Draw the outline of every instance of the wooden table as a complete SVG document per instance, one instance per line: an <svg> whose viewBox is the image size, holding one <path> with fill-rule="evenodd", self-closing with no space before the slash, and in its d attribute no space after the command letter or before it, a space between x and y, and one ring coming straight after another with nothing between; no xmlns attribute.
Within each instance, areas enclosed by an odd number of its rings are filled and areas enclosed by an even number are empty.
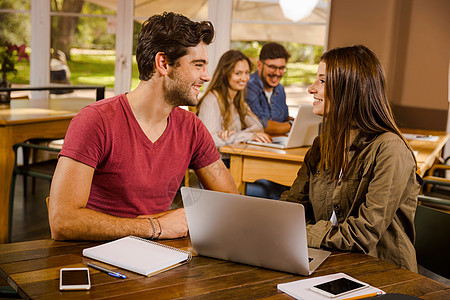
<svg viewBox="0 0 450 300"><path fill-rule="evenodd" d="M277 183L289 186L292 184L308 150L309 147L294 148L285 150L255 145L241 143L221 147L220 152L230 154L230 172L241 194L245 194L245 184L260 179L267 179Z"/></svg>
<svg viewBox="0 0 450 300"><path fill-rule="evenodd" d="M6 242L8 233L8 222L9 200L10 184L14 163L14 153L12 147L15 144L33 138L63 138L70 122L74 115L83 107L95 101L94 99L80 98L59 98L48 100L12 100L9 108L0 109L0 243Z"/></svg>
<svg viewBox="0 0 450 300"><path fill-rule="evenodd" d="M0 245L0 275L24 298L53 299L95 299L99 298L112 299L221 299L293 299L277 290L277 284L289 282L305 278L297 275L199 256L195 257L189 263L149 278L130 272L121 270L129 279L118 279L90 268L92 286L90 291L59 292L59 269L63 267L82 267L92 260L82 256L82 249L99 244L87 242L59 242L51 240L39 240L35 241ZM360 253L341 252L333 251L332 255L311 276L318 276L342 272L390 293L402 293L426 299L450 299L450 287L394 265ZM179 248L187 249L189 245L189 238L174 240L167 240L162 243Z"/></svg>
<svg viewBox="0 0 450 300"><path fill-rule="evenodd" d="M450 138L450 134L442 131L419 130L415 129L402 129L403 133L426 135L439 136L438 140L434 142L415 140L410 140L408 141L413 149L413 150L419 152L416 156L417 161L418 165L418 171L419 175L423 176L428 169L435 163L436 159L440 159L442 150L449 139Z"/></svg>
<svg viewBox="0 0 450 300"><path fill-rule="evenodd" d="M267 179L280 184L291 186L304 159L306 153L310 147L305 147L289 149L284 150L273 148L240 143L221 147L220 152L230 154L230 172L240 192L245 194L245 184L260 179ZM437 142L410 140L409 142L414 151L418 151L417 158L419 175L423 176L428 169L432 166L436 158L440 157L442 149L449 138L449 134L441 131L435 131L408 129L401 129L405 133L411 133L425 135L432 135L440 137Z"/></svg>

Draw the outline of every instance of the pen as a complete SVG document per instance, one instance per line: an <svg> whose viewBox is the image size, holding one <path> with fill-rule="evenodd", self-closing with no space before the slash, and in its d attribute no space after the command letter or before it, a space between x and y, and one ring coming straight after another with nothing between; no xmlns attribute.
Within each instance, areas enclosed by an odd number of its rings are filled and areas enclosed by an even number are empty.
<svg viewBox="0 0 450 300"><path fill-rule="evenodd" d="M127 276L122 274L118 272L115 272L111 270L105 268L91 263L87 263L88 266L95 269L106 273L111 276L118 278L126 279L127 277Z"/></svg>
<svg viewBox="0 0 450 300"><path fill-rule="evenodd" d="M385 294L383 291L378 291L380 292L373 293L351 297L343 299L344 300L352 300L363 299L365 298L377 296Z"/></svg>

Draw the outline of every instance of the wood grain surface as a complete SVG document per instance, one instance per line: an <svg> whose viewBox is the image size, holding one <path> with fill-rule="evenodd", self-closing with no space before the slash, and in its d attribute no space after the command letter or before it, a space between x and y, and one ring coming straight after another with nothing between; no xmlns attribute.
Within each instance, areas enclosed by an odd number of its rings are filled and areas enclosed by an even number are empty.
<svg viewBox="0 0 450 300"><path fill-rule="evenodd" d="M292 299L291 297L277 290L277 284L302 279L307 277L200 256L195 256L190 263L151 277L146 277L123 270L119 270L129 277L125 279L118 279L90 268L92 289L85 291L59 292L59 269L63 267L82 267L92 260L82 256L82 250L101 243L85 242L59 242L51 240L39 240L35 241L0 245L0 274L23 298L42 299L103 299L175 299ZM450 297L450 287L394 265L360 253L332 251L332 255L325 261L311 277L343 272L379 288L389 293L402 293L426 299L445 299ZM161 241L161 243L184 249L189 249L189 238ZM104 265L115 271L116 267Z"/></svg>

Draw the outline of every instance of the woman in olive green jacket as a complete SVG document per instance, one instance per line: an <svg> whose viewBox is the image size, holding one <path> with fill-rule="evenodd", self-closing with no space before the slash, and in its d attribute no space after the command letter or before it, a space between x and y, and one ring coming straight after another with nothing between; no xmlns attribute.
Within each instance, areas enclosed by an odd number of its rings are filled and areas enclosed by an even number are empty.
<svg viewBox="0 0 450 300"><path fill-rule="evenodd" d="M318 70L316 80L308 90L314 97L314 113L324 116L322 132L306 155L304 162L293 185L290 190L282 194L281 200L297 202L304 205L307 221L308 246L317 248L324 247L366 253L410 270L417 271L414 243L414 218L421 178L416 175L416 161L413 152L396 125L385 92L385 79L381 65L374 53L363 45L333 49L323 54Z"/></svg>

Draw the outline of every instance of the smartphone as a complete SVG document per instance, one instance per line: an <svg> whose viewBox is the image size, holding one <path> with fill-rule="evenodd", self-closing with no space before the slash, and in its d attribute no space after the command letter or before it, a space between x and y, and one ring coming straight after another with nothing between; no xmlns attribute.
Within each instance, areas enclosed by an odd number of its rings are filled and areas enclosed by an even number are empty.
<svg viewBox="0 0 450 300"><path fill-rule="evenodd" d="M331 298L339 297L339 296L365 288L369 286L368 284L362 282L356 281L343 277L337 279L310 287L310 291L311 290Z"/></svg>
<svg viewBox="0 0 450 300"><path fill-rule="evenodd" d="M61 268L60 271L60 290L89 290L91 286L90 280L89 269L87 268Z"/></svg>

